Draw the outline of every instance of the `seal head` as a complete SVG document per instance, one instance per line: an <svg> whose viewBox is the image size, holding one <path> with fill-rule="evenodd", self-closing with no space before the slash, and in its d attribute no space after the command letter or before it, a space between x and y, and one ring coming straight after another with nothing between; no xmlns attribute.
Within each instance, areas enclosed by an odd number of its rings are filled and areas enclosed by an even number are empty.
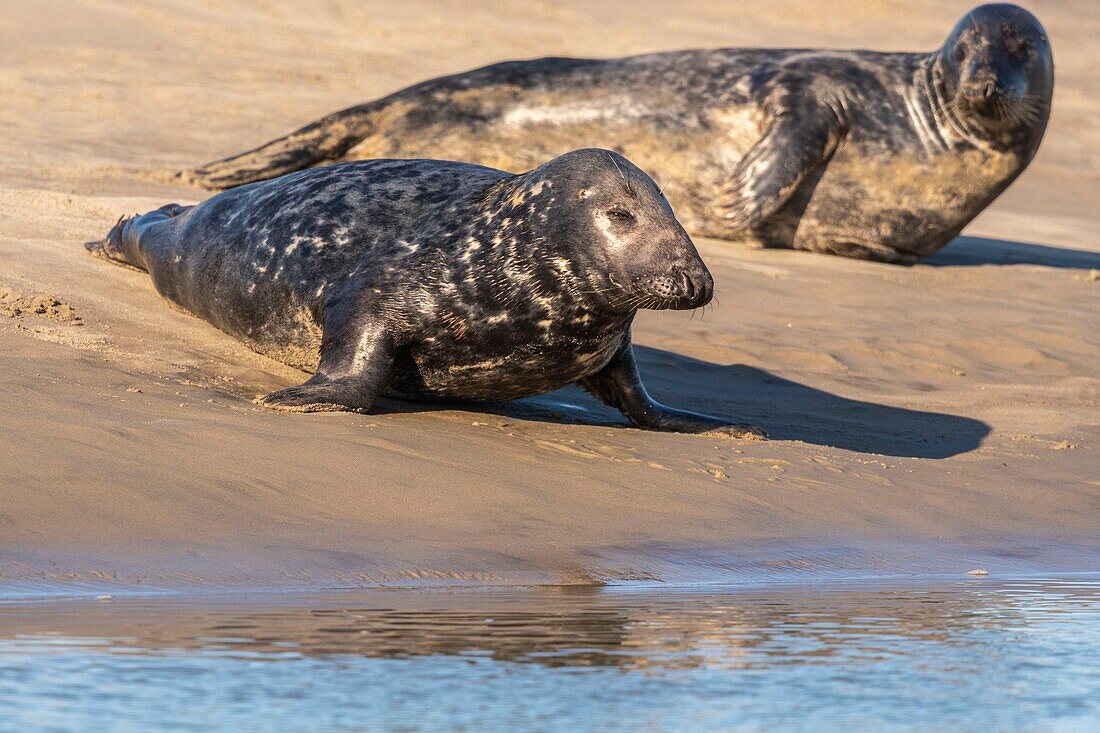
<svg viewBox="0 0 1100 733"><path fill-rule="evenodd" d="M558 250L554 255L570 262L587 295L602 297L602 306L620 312L638 309L694 309L708 304L713 296L713 279L686 231L680 224L663 193L647 174L618 153L599 149L583 149L558 157L523 176L519 191L510 195L524 197L523 189L531 190L544 181L552 181L556 194L554 204L541 215L539 238Z"/></svg>
<svg viewBox="0 0 1100 733"><path fill-rule="evenodd" d="M680 310L705 306L714 294L714 279L653 179L619 153L593 148L566 153L522 176L502 182L501 198L507 199L513 222L519 217L525 218L531 231L523 233L529 241L541 241L552 266L569 264L571 282L560 283L595 299L599 306L624 313L639 308ZM552 203L539 209L543 186L553 187Z"/></svg>
<svg viewBox="0 0 1100 733"><path fill-rule="evenodd" d="M1001 149L1025 147L1033 154L1044 132L1050 109L1054 80L1054 64L1048 37L1040 22L1025 9L1011 4L990 4L977 7L960 20L946 40L937 57L934 71L938 88L944 100L944 112L968 134Z"/></svg>

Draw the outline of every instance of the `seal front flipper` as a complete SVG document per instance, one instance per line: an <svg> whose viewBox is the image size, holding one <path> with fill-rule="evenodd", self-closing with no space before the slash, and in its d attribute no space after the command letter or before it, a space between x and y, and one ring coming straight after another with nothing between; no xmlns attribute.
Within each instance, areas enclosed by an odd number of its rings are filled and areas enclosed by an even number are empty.
<svg viewBox="0 0 1100 733"><path fill-rule="evenodd" d="M767 437L765 432L752 426L732 424L716 417L668 407L656 401L647 393L639 375L633 353L629 334L627 334L621 347L603 369L579 381L580 386L608 405L619 410L636 426L641 428L671 432L719 434L742 439L761 440Z"/></svg>
<svg viewBox="0 0 1100 733"><path fill-rule="evenodd" d="M786 203L810 173L828 162L846 132L847 128L840 103L826 103L807 92L795 93L784 91L782 95L775 94L766 106L777 109L764 135L742 158L721 194L719 206L727 231L733 233L751 230L777 211Z"/></svg>
<svg viewBox="0 0 1100 733"><path fill-rule="evenodd" d="M326 315L319 365L315 374L303 384L276 391L257 399L258 403L271 408L295 412L367 411L387 386L396 346L381 317L376 321L366 314L369 321L356 332L352 329L344 309L337 307L335 313Z"/></svg>
<svg viewBox="0 0 1100 733"><path fill-rule="evenodd" d="M303 384L276 391L257 399L256 402L266 407L293 412L328 412L343 411L366 412L381 391L372 389L371 385L353 377L331 378L320 374L316 374Z"/></svg>

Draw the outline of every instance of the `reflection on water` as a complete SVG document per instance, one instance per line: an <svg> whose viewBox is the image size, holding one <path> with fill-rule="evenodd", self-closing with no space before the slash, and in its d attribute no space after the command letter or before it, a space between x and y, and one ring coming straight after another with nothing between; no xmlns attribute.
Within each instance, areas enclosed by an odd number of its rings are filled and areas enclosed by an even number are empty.
<svg viewBox="0 0 1100 733"><path fill-rule="evenodd" d="M944 586L896 589L873 587L678 593L563 589L476 592L396 591L337 597L117 601L0 605L0 731L131 731L589 730L1100 730L1100 581L999 583L972 581Z"/></svg>

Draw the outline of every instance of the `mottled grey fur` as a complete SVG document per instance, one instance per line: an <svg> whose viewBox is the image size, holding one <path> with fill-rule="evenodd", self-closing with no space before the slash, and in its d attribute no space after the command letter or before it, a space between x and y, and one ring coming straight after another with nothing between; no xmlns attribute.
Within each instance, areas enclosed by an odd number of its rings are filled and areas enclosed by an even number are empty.
<svg viewBox="0 0 1100 733"><path fill-rule="evenodd" d="M1031 13L1012 5L985 5L964 16L941 48L930 54L853 51L730 49L680 51L606 60L553 58L503 63L418 84L375 101L335 113L261 148L184 173L184 178L212 188L226 188L343 157L439 157L523 170L574 147L595 145L619 151L656 175L689 232L770 247L785 247L896 262L910 263L941 248L1012 182L1031 160L1046 128L1053 85L1053 63L1045 32Z"/></svg>
<svg viewBox="0 0 1100 733"><path fill-rule="evenodd" d="M518 176L470 164L423 160L363 161L304 171L223 192L192 208L173 205L119 223L96 248L112 259L148 271L162 296L275 359L315 373L306 383L267 395L262 403L287 410L367 410L380 394L415 400L500 401L544 393L575 382L624 413L636 425L653 429L751 436L759 432L717 418L668 408L651 399L639 380L631 348L630 327L637 308L695 308L710 302L714 282L696 250L653 181L623 157L606 150L579 150Z"/></svg>

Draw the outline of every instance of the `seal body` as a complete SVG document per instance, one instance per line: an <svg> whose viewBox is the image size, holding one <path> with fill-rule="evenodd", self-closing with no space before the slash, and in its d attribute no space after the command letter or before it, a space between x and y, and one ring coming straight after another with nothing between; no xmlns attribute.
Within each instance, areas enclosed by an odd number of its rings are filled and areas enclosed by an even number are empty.
<svg viewBox="0 0 1100 733"><path fill-rule="evenodd" d="M553 58L503 63L418 84L381 99L333 114L261 148L184 173L184 178L212 188L228 187L343 157L447 157L519 171L582 144L617 150L654 174L692 233L770 247L782 247L909 263L942 247L1016 178L1033 157L1046 126L1053 83L1053 65L1045 33L1031 14L1011 4L976 8L961 21L943 47L930 54L851 51L734 49L680 51L606 60ZM976 93L996 99L981 108L967 102Z"/></svg>
<svg viewBox="0 0 1100 733"><path fill-rule="evenodd" d="M173 205L119 223L97 247L110 258L148 271L157 290L169 300L277 360L314 373L307 383L265 396L264 404L288 410L366 410L380 394L417 400L501 401L543 393L577 382L627 415L637 425L659 429L744 435L753 432L720 419L665 407L648 397L638 377L630 344L630 326L637 308L694 308L709 302L714 284L698 253L652 180L623 157L604 150L579 150L519 175L469 164L424 160L361 161L304 171L223 192L192 208Z"/></svg>

